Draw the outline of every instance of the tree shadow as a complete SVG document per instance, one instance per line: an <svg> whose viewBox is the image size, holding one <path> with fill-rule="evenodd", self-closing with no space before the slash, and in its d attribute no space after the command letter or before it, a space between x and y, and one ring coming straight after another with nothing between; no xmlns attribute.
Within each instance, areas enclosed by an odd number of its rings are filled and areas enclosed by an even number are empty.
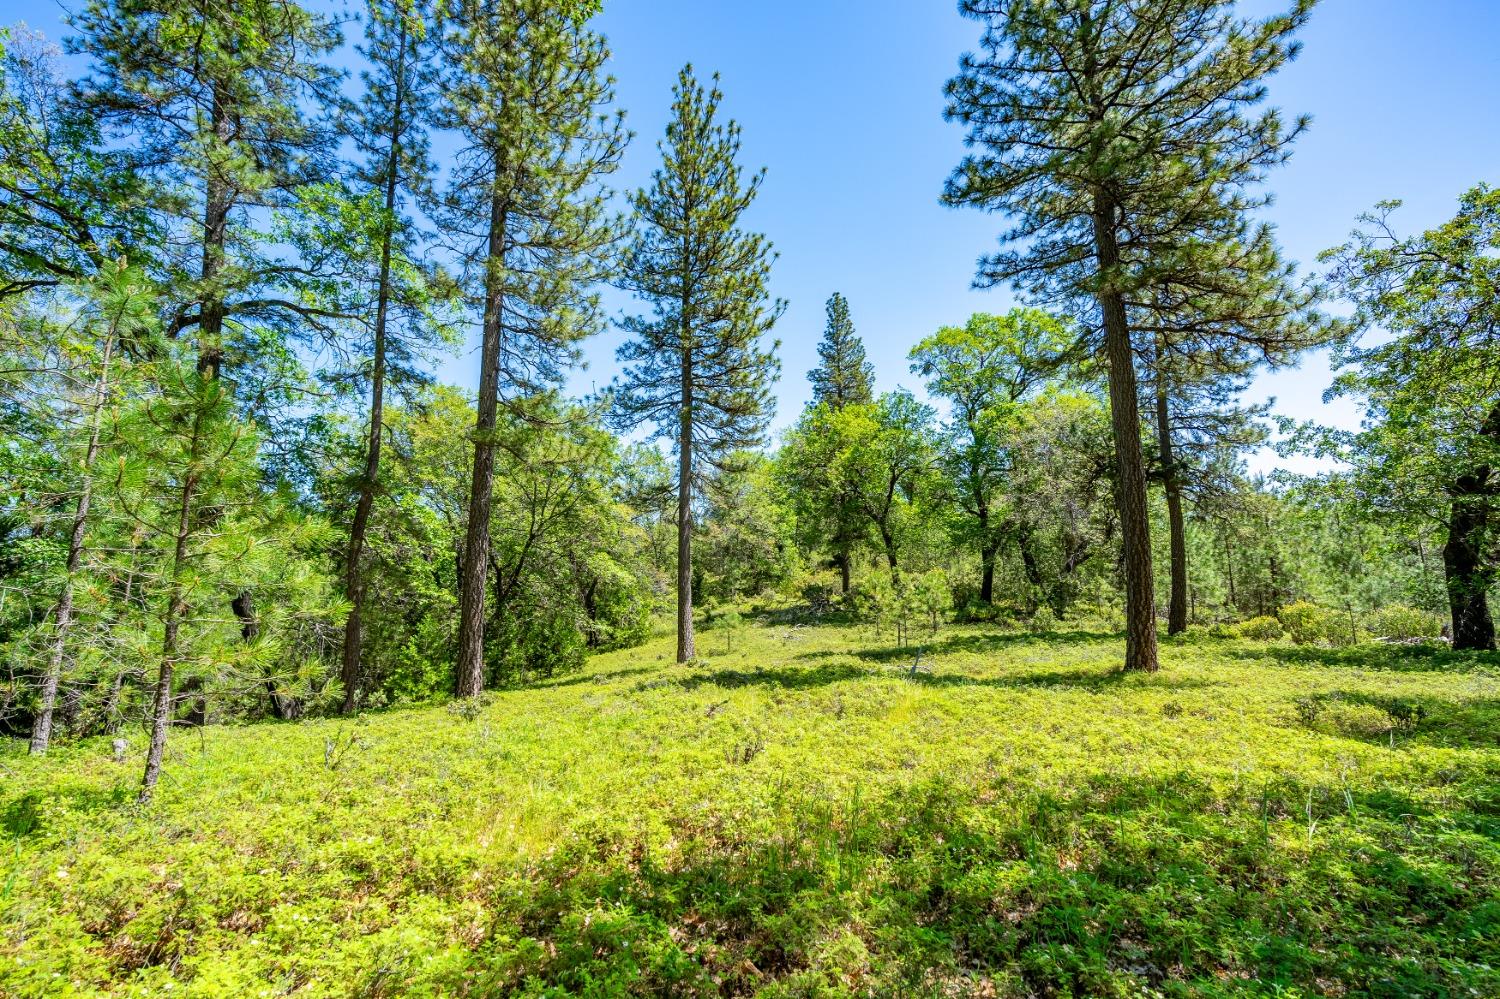
<svg viewBox="0 0 1500 999"><path fill-rule="evenodd" d="M136 789L130 782L121 782L107 787L99 787L77 783L71 785L49 787L46 791L32 790L19 795L0 805L0 835L13 840L26 838L41 832L45 826L43 802L69 812L86 813L114 809L134 801Z"/></svg>
<svg viewBox="0 0 1500 999"><path fill-rule="evenodd" d="M819 650L798 654L797 659L824 659L851 657L870 662L883 663L913 659L919 650L924 657L961 653L979 654L1039 646L1074 646L1108 642L1119 636L1077 630L1039 632L1004 632L952 635L925 641L916 641L903 646L888 646L848 651Z"/></svg>
<svg viewBox="0 0 1500 999"><path fill-rule="evenodd" d="M1184 690L1223 686L1225 682L1165 673L1149 674L1127 674L1117 669L1068 669L1036 670L997 676L979 676L958 672L936 672L924 665L915 671L899 667L882 669L848 662L829 662L817 666L746 670L726 669L695 673L649 685L638 685L636 689L641 690L670 685L689 690L710 686L727 689L761 686L782 689L808 689L856 680L877 679L901 680L917 686L936 688L1069 689L1103 690L1125 685L1134 687L1149 686L1175 690Z"/></svg>
<svg viewBox="0 0 1500 999"><path fill-rule="evenodd" d="M1334 716L1332 722L1339 735L1373 744L1400 746L1410 744L1454 748L1491 748L1500 746L1500 698L1467 698L1451 699L1426 695L1385 695L1353 690L1334 690L1311 698L1325 709L1348 705L1375 709L1385 716L1381 727L1371 728L1348 724Z"/></svg>
<svg viewBox="0 0 1500 999"><path fill-rule="evenodd" d="M627 677L656 672L659 667L632 667L596 673L582 673L565 678L515 686L511 689L519 691L557 688L589 684L602 684Z"/></svg>
<svg viewBox="0 0 1500 999"><path fill-rule="evenodd" d="M1482 994L1494 980L1485 940L1487 879L1481 872L1459 884L1432 867L1444 848L1434 835L1459 814L1419 809L1402 793L1349 794L1280 776L1229 790L1187 773L1147 778L1098 773L1063 793L1013 783L965 785L939 779L900 787L869 799L783 801L774 832L750 831L703 812L668 817L674 849L661 855L633 841L570 837L536 875L545 890L514 897L516 911L498 913L491 932L509 935L517 924L540 945L484 985L498 992L522 981L566 992L601 979L636 994L749 994L838 974L843 952L826 946L854 930L873 994L937 994L898 983L932 982L934 972L957 971L963 983L989 977L1010 983L1016 994L1084 995L1136 993L1219 994L1228 979L1314 992L1364 993L1373 981L1388 995ZM1305 824L1315 864L1288 853L1282 839ZM873 919L882 927L877 936L857 932Z"/></svg>
<svg viewBox="0 0 1500 999"><path fill-rule="evenodd" d="M1456 652L1438 644L1405 646L1395 645L1361 645L1337 648L1277 644L1250 648L1228 648L1223 653L1232 658L1262 662L1270 660L1283 665L1376 670L1399 672L1441 672L1464 673L1500 668L1500 653L1470 652Z"/></svg>

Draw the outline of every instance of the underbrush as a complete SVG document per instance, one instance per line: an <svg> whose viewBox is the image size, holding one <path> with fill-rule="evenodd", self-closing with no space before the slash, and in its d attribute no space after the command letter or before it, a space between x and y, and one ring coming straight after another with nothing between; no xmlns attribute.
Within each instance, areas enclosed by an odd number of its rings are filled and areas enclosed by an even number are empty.
<svg viewBox="0 0 1500 999"><path fill-rule="evenodd" d="M918 635L922 657L866 630L763 614L711 642L690 668L672 665L668 641L593 658L583 674L493 695L475 708L392 711L365 718L176 732L156 805L133 805L137 766L113 764L108 743L83 743L36 762L10 746L0 816L7 837L0 995L600 995L1500 995L1500 691L1495 658L1417 647L1310 648L1198 635L1164 645L1161 674L1121 676L1117 638L1070 628L1022 632L967 625Z"/></svg>

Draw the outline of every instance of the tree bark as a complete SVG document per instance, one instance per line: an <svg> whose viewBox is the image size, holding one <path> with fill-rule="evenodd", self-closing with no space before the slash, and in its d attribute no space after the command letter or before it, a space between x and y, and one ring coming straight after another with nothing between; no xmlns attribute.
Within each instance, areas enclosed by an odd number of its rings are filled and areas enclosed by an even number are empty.
<svg viewBox="0 0 1500 999"><path fill-rule="evenodd" d="M1154 599L1154 587L1144 459L1141 446L1138 394L1133 352L1123 295L1115 286L1119 257L1116 227L1117 207L1104 192L1097 192L1092 219L1100 283L1097 295L1105 331L1105 353L1108 365L1111 422L1117 469L1115 493L1122 537L1126 601L1126 649L1124 670L1153 672L1159 667Z"/></svg>
<svg viewBox="0 0 1500 999"><path fill-rule="evenodd" d="M995 564L998 546L990 534L988 505L980 498L976 496L976 514L979 526L981 569L981 582L980 601L987 606L993 604Z"/></svg>
<svg viewBox="0 0 1500 999"><path fill-rule="evenodd" d="M365 589L361 568L362 555L377 486L383 429L383 405L394 215L397 197L402 134L401 117L404 98L405 22L403 18L395 78L391 138L386 164L384 204L388 223L383 231L377 286L377 299L373 338L373 364L365 466L360 482L359 495L351 528L345 568L345 590L351 608L344 628L341 675L344 692L342 713L351 713L357 708L362 654L362 617Z"/></svg>
<svg viewBox="0 0 1500 999"><path fill-rule="evenodd" d="M179 497L179 522L175 538L173 562L165 616L161 657L151 716L152 725L147 760L138 801L143 804L150 801L159 779L173 706L172 687L178 648L178 633L186 608L182 575L187 559L187 545L192 526L193 506L197 483L197 470L190 466L185 475ZM198 447L197 439L201 431L202 411L200 406L194 417L194 453Z"/></svg>
<svg viewBox="0 0 1500 999"><path fill-rule="evenodd" d="M58 688L66 655L66 643L73 619L74 601L74 578L80 565L92 495L92 473L99 449L102 409L108 392L110 363L117 331L115 324L111 324L103 348L100 373L94 387L89 440L86 448L79 493L70 534L64 581L55 612L55 628L49 660L43 677L40 706L33 725L29 747L31 754L44 754L49 748Z"/></svg>
<svg viewBox="0 0 1500 999"><path fill-rule="evenodd" d="M1494 470L1486 466L1457 478L1450 490L1450 511L1447 540L1443 550L1444 573L1452 620L1454 650L1492 651L1496 649L1495 627L1488 604L1488 591L1495 581L1496 567L1487 557L1493 527L1493 508L1500 485L1496 483ZM1500 440L1500 404L1496 404L1487 416L1480 432L1483 437Z"/></svg>
<svg viewBox="0 0 1500 999"><path fill-rule="evenodd" d="M1161 475L1168 514L1170 545L1170 595L1168 617L1168 635L1174 635L1185 631L1187 626L1187 595L1188 588L1187 557L1181 483L1174 459L1165 371L1158 371L1156 391L1156 417Z"/></svg>
<svg viewBox="0 0 1500 999"><path fill-rule="evenodd" d="M983 604L988 605L993 604L995 571L998 546L992 541L986 540L981 547L981 584L980 599Z"/></svg>
<svg viewBox="0 0 1500 999"><path fill-rule="evenodd" d="M202 293L200 298L198 371L212 381L220 378L223 356L222 334L224 315L223 290L216 286L224 263L228 221L233 192L221 176L214 158L210 155L205 174L204 230L200 270ZM228 142L230 129L230 113L223 83L216 82L213 87L210 128L217 142Z"/></svg>
<svg viewBox="0 0 1500 999"><path fill-rule="evenodd" d="M1487 592L1493 581L1493 574L1483 567L1480 544L1488 532L1488 511L1483 501L1460 495L1453 498L1450 509L1449 536L1443 550L1445 579L1452 621L1453 649L1459 650L1492 651L1496 649L1495 626L1488 606Z"/></svg>
<svg viewBox="0 0 1500 999"><path fill-rule="evenodd" d="M494 461L494 435L497 421L503 297L502 270L504 266L507 209L499 193L491 197L491 218L488 239L485 305L482 326L482 351L475 437L475 451L464 555L460 571L460 624L456 690L458 697L473 697L482 692L484 684L483 653L485 625L484 613ZM494 182L498 185L504 171L497 157Z"/></svg>
<svg viewBox="0 0 1500 999"><path fill-rule="evenodd" d="M691 341L686 315L682 318L681 387L678 440L679 463L677 509L677 662L682 663L692 659L696 656L693 620L693 598L691 553L693 529L692 514L692 498L693 444L692 438L693 376Z"/></svg>
<svg viewBox="0 0 1500 999"><path fill-rule="evenodd" d="M851 553L846 547L838 556L841 580L841 592L844 596L849 594L851 587Z"/></svg>

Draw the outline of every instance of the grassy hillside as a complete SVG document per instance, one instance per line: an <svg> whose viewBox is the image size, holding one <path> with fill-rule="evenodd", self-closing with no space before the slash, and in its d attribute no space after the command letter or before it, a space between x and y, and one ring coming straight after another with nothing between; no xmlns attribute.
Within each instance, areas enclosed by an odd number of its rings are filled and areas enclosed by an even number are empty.
<svg viewBox="0 0 1500 999"><path fill-rule="evenodd" d="M1160 675L1121 677L1119 639L1071 630L1037 636L954 626L930 641L921 672L867 631L765 618L741 632L731 653L711 634L701 665L674 667L668 641L593 659L585 675L487 697L476 711L440 706L341 720L176 732L157 802L145 810L133 805L143 739L133 731L130 763L112 763L107 741L63 748L40 763L12 744L3 762L4 875L0 994L232 996L615 995L1500 995L1500 682L1496 659L1420 649L1327 651L1199 637L1166 646Z"/></svg>

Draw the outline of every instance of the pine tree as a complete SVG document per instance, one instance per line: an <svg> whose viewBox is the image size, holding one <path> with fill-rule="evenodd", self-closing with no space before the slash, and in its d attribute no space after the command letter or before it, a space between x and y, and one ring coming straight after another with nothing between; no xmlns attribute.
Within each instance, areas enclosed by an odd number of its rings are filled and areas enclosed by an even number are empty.
<svg viewBox="0 0 1500 999"><path fill-rule="evenodd" d="M272 334L294 335L329 318L284 287L302 276L299 262L263 257L249 216L257 207L288 205L297 186L330 173L334 131L325 121L306 114L339 106L338 74L319 61L340 42L339 32L327 18L284 0L251 0L231 5L194 0L93 0L71 22L80 33L73 46L94 58L94 74L80 85L81 100L125 151L129 168L165 187L156 199L169 225L193 251L172 263L171 287L191 290L172 305L166 334L196 333L200 367L215 378L235 351L255 352L255 340ZM226 332L247 339L240 345L226 344Z"/></svg>
<svg viewBox="0 0 1500 999"><path fill-rule="evenodd" d="M428 64L427 10L416 0L370 0L364 54L372 66L365 74L366 92L355 121L355 135L370 158L361 179L380 194L380 224L376 232L375 296L370 345L369 401L364 456L345 559L345 594L351 606L344 629L341 674L344 691L343 712L352 712L357 705L365 591L361 562L379 481L386 383L391 353L400 361L404 344L389 335L393 308L414 303L401 300L402 283L395 273L410 253L412 225L402 216L402 199L411 193L426 194L433 167L428 158L425 128L431 109L433 73Z"/></svg>
<svg viewBox="0 0 1500 999"><path fill-rule="evenodd" d="M1162 483L1168 511L1170 563L1169 635L1186 630L1188 569L1183 494L1192 485L1201 493L1237 451L1263 443L1266 433L1256 425L1262 412L1238 408L1233 402L1257 367L1279 367L1292 363L1300 352L1341 336L1346 326L1318 312L1323 291L1315 284L1297 282L1294 266L1284 261L1269 226L1241 218L1212 245L1200 245L1178 256L1175 267L1161 267L1154 275L1153 287L1130 303L1132 333L1151 346L1137 352L1150 366L1158 459L1152 474ZM1180 443L1193 451L1183 463L1172 454Z"/></svg>
<svg viewBox="0 0 1500 999"><path fill-rule="evenodd" d="M467 528L460 568L460 628L457 671L457 694L475 697L484 687L485 590L488 573L497 422L502 386L512 395L531 393L561 380L565 366L576 359L576 343L603 325L595 284L608 273L618 233L598 181L614 170L628 138L621 117L600 114L613 97L612 81L602 73L609 54L603 39L585 26L597 4L548 0L461 0L446 8L444 48L452 68L443 83L443 118L464 138L441 217L455 240L465 241L466 278L481 318L481 364Z"/></svg>
<svg viewBox="0 0 1500 999"><path fill-rule="evenodd" d="M1002 238L1021 245L982 260L977 285L1010 284L1034 298L1076 308L1100 332L1093 344L1107 364L1116 465L1116 495L1124 552L1127 670L1155 670L1158 666L1154 591L1135 353L1150 346L1135 342L1130 313L1174 274L1205 274L1204 260L1245 235L1246 215L1265 201L1249 193L1266 169L1284 160L1287 144L1305 123L1288 130L1275 110L1253 117L1246 110L1264 98L1264 80L1299 50L1292 36L1308 18L1314 0L1298 0L1288 13L1256 22L1236 19L1232 0L1169 0L1147 5L1098 0L963 0L960 10L984 24L983 56L966 55L948 89L948 115L968 127L968 141L982 150L967 157L947 183L946 202L1005 212L1018 221Z"/></svg>
<svg viewBox="0 0 1500 999"><path fill-rule="evenodd" d="M864 345L856 333L849 315L847 299L836 291L826 302L827 322L818 350L821 364L807 374L814 391L813 405L826 405L834 409L842 409L851 405L870 405L873 401L873 365L867 361ZM852 584L852 563L855 548L866 532L861 516L852 503L853 490L840 488L830 497L831 503L819 511L818 519L827 525L827 543L840 570L841 592L848 595Z"/></svg>
<svg viewBox="0 0 1500 999"><path fill-rule="evenodd" d="M835 408L868 404L873 401L873 365L867 361L864 345L857 335L849 314L848 301L836 291L826 302L827 322L823 336L818 346L820 365L807 374L813 388L813 404L826 403Z"/></svg>
<svg viewBox="0 0 1500 999"><path fill-rule="evenodd" d="M695 493L704 483L703 467L732 467L734 454L760 443L771 410L770 387L778 372L773 346L767 351L760 344L785 307L781 300L768 304L766 286L773 252L763 236L739 229L740 218L758 193L765 171L743 184L739 165L740 133L736 123L717 124L716 116L722 96L716 81L706 91L687 65L674 88L673 116L660 147L665 163L653 173L652 185L635 195L635 234L625 262L623 285L651 305L652 315L626 318L622 327L634 336L619 349L619 359L627 365L617 389L618 420L625 426L653 423L658 436L671 438L677 454L677 660L686 661L695 657L691 560Z"/></svg>
<svg viewBox="0 0 1500 999"><path fill-rule="evenodd" d="M75 609L75 594L87 546L105 410L119 376L117 353L122 345L136 341L151 325L152 293L140 274L122 259L112 267L107 266L98 279L90 306L90 327L97 330L97 342L87 351L92 383L78 408L83 412L82 453L77 464L76 497L67 535L67 547L59 596L53 611L53 629L29 745L31 754L45 754L50 746L57 695L68 654Z"/></svg>

